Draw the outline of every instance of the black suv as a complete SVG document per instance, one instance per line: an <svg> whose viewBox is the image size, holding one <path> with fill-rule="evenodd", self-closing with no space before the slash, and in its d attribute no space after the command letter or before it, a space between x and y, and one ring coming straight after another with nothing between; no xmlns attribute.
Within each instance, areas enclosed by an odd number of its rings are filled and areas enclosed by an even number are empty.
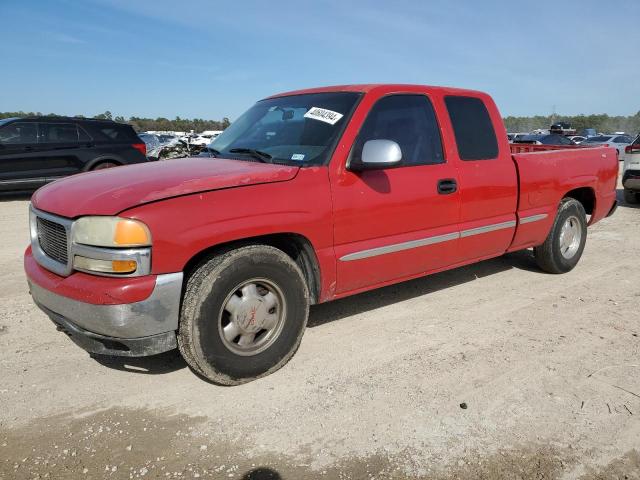
<svg viewBox="0 0 640 480"><path fill-rule="evenodd" d="M46 183L62 177L81 172L147 161L145 144L137 135L131 126L109 120L101 120L58 117L32 117L28 118L12 118L0 120L0 191L27 191L36 189Z"/></svg>

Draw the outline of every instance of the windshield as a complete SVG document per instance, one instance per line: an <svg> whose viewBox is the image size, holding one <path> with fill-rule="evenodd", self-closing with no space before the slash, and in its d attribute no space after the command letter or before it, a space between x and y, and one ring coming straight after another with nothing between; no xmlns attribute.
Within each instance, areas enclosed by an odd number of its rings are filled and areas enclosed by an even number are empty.
<svg viewBox="0 0 640 480"><path fill-rule="evenodd" d="M287 96L259 101L209 144L208 148L218 156L228 158L249 159L256 158L246 149L268 154L263 157L274 163L305 165L321 165L328 161L335 144L361 94L353 92L332 92Z"/></svg>

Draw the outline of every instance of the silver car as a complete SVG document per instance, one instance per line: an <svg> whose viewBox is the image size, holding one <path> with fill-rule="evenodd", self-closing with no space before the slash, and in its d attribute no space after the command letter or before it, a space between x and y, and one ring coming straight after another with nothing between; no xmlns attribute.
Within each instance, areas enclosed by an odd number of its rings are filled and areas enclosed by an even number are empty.
<svg viewBox="0 0 640 480"><path fill-rule="evenodd" d="M620 162L625 159L625 148L633 142L633 138L631 136L624 134L614 134L612 135L600 135L588 138L581 144L586 145L607 145L616 148Z"/></svg>

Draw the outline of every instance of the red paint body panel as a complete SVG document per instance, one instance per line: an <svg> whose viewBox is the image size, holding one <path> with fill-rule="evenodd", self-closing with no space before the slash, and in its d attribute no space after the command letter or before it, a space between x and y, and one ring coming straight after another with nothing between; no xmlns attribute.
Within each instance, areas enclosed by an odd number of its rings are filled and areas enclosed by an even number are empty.
<svg viewBox="0 0 640 480"><path fill-rule="evenodd" d="M25 271L30 281L35 283L41 287L55 292L60 295L86 303L98 305L112 305L133 303L147 299L154 290L156 283L156 275L133 278L110 278L86 274L81 272L76 272L68 277L61 277L41 267L35 260L30 247L25 251L24 262Z"/></svg>
<svg viewBox="0 0 640 480"><path fill-rule="evenodd" d="M330 189L328 179L327 167L302 168L295 178L283 183L267 183L171 198L161 202L143 205L126 211L121 215L141 220L150 227L154 240L152 260L152 273L157 274L181 271L191 258L210 247L235 240L278 233L294 233L307 238L314 247L323 279L323 293L335 280L335 258L333 252L333 243Z"/></svg>
<svg viewBox="0 0 640 480"><path fill-rule="evenodd" d="M314 248L321 278L320 302L493 257L509 251L541 244L547 236L560 200L574 188L592 188L596 199L591 224L606 216L614 202L618 163L613 148L530 149L535 153L512 153L498 109L488 95L475 91L411 85L352 85L295 91L275 96L338 91L355 91L364 93L327 166L303 168L219 159L199 158L136 165L72 177L46 186L32 197L36 208L67 217L118 214L141 220L150 227L153 239L152 276L116 280L76 273L64 279L38 267L27 250L25 265L28 275L40 285L75 298L86 295L96 302L126 301L152 293L148 288L158 274L182 271L190 260L212 247L229 242L278 233L292 233L305 237ZM423 94L431 100L437 116L446 163L361 172L349 172L346 167L349 152L370 109L380 98L393 93ZM494 160L463 161L459 158L453 130L443 99L448 95L463 95L482 99L493 121L499 146L499 156ZM346 261L362 251L443 236L448 240ZM437 194L438 179L456 179L459 191L450 195ZM547 213L546 219L520 225L520 218ZM463 233L495 224L507 226L473 235Z"/></svg>
<svg viewBox="0 0 640 480"><path fill-rule="evenodd" d="M196 157L171 161L149 162L79 174L56 181L38 190L31 199L36 208L65 217L74 218L83 215L114 215L134 206L174 197L227 188L271 182L286 181L296 176L298 167L219 159L204 157Z"/></svg>

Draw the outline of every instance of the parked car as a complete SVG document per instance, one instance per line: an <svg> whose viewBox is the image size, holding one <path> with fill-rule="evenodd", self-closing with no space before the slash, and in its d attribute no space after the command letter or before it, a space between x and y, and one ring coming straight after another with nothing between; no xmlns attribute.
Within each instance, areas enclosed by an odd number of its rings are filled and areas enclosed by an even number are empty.
<svg viewBox="0 0 640 480"><path fill-rule="evenodd" d="M640 134L632 143L625 148L625 157L623 167L623 176L622 180L624 191L624 198L627 203L632 204L640 203Z"/></svg>
<svg viewBox="0 0 640 480"><path fill-rule="evenodd" d="M508 132L507 137L510 143L512 143L522 137L525 136L529 135L529 133L509 133Z"/></svg>
<svg viewBox="0 0 640 480"><path fill-rule="evenodd" d="M162 134L157 135L157 136L162 146L165 146L174 145L179 142L179 137L175 135L163 134Z"/></svg>
<svg viewBox="0 0 640 480"><path fill-rule="evenodd" d="M141 133L137 136L145 143L146 147L146 154L148 159L155 161L159 159L161 150L162 150L162 145L158 136L154 134Z"/></svg>
<svg viewBox="0 0 640 480"><path fill-rule="evenodd" d="M524 135L516 139L515 139L513 143L531 144L538 145L575 145L575 143L567 137L557 134L533 134L529 135Z"/></svg>
<svg viewBox="0 0 640 480"><path fill-rule="evenodd" d="M107 168L119 165L147 162L145 144L140 140L131 126L106 120L95 120L60 117L31 117L29 118L12 118L0 120L0 191L31 191L51 181L80 172Z"/></svg>
<svg viewBox="0 0 640 480"><path fill-rule="evenodd" d="M568 136L569 135L576 135L576 130L572 128L570 124L567 122L560 121L562 122L557 122L552 125L549 130L551 134L556 134Z"/></svg>
<svg viewBox="0 0 640 480"><path fill-rule="evenodd" d="M33 300L74 342L93 353L142 357L178 347L189 366L211 381L229 385L240 384L281 369L299 347L311 305L532 247L540 269L559 274L573 270L584 250L588 226L614 212L618 166L614 149L604 147L512 154L499 111L490 96L471 90L403 85L355 85L296 91L273 96L256 103L208 147L217 158L202 157L128 167L53 183L37 191L31 205L31 245L25 253L24 264Z"/></svg>
<svg viewBox="0 0 640 480"><path fill-rule="evenodd" d="M633 142L633 138L627 134L619 135L614 134L612 135L601 135L589 138L583 142L586 145L608 145L615 148L618 154L619 160L624 161L625 159L625 148Z"/></svg>
<svg viewBox="0 0 640 480"><path fill-rule="evenodd" d="M583 136L588 138L590 137L597 136L598 134L596 130L597 129L589 128L584 128L586 129L582 129L579 133L580 136Z"/></svg>

